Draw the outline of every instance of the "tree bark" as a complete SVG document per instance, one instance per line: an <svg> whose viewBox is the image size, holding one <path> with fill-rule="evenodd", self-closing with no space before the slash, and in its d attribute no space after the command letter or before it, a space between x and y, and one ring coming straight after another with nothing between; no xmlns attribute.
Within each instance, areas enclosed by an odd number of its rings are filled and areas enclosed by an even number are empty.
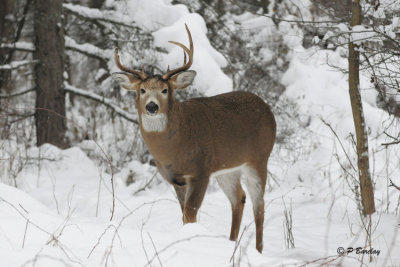
<svg viewBox="0 0 400 267"><path fill-rule="evenodd" d="M65 118L65 98L63 90L64 52L64 37L62 17L62 0L35 0L34 11L35 46L34 58L40 61L35 67L35 80L37 89L35 118L37 138L37 145L41 145L45 143L50 143L62 148L66 147L65 136L66 127Z"/></svg>
<svg viewBox="0 0 400 267"><path fill-rule="evenodd" d="M13 41L14 30L14 26L12 22L6 17L14 12L14 4L12 0L1 0L0 3L0 43L8 43ZM0 70L0 93L8 93L12 91L11 72L10 70ZM8 49L0 49L0 65L6 64L10 61L8 57L9 53Z"/></svg>
<svg viewBox="0 0 400 267"><path fill-rule="evenodd" d="M359 49L358 51L359 46L350 39L349 46L349 55L348 59L349 69L349 91L355 128L357 145L358 169L359 174L361 198L362 206L364 215L375 213L374 194L369 168L368 141L368 135L367 135L360 93L359 70L360 60ZM352 13L351 26L353 27L361 24L361 8L359 0L353 0L352 5Z"/></svg>

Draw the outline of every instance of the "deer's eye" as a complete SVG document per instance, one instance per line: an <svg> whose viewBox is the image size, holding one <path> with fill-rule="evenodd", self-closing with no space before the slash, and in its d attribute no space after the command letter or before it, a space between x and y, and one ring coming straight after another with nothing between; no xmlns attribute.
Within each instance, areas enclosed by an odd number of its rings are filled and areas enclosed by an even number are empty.
<svg viewBox="0 0 400 267"><path fill-rule="evenodd" d="M163 94L167 94L168 90L169 89L164 89L164 91L163 89L161 93Z"/></svg>
<svg viewBox="0 0 400 267"><path fill-rule="evenodd" d="M146 92L143 88L141 90L140 88L140 93L143 94L147 93Z"/></svg>

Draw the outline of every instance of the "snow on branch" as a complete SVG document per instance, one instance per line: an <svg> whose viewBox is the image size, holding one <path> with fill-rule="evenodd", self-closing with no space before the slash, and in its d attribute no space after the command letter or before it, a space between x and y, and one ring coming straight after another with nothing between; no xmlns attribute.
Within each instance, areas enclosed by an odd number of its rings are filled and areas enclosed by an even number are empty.
<svg viewBox="0 0 400 267"><path fill-rule="evenodd" d="M83 44L79 44L73 39L65 35L65 49L75 51L83 54L89 57L93 57L101 60L108 61L113 55L113 50L107 50L99 48L91 44L87 43ZM0 48L5 49L13 49L21 51L31 52L35 52L35 44L28 42L18 42L14 43L1 43Z"/></svg>
<svg viewBox="0 0 400 267"><path fill-rule="evenodd" d="M79 44L73 39L67 36L65 36L65 43L66 49L67 49L81 53L87 56L97 58L97 59L106 61L106 62L111 59L113 55L113 51L111 50L105 50L88 43L83 44Z"/></svg>
<svg viewBox="0 0 400 267"><path fill-rule="evenodd" d="M17 69L23 66L31 64L35 64L38 63L38 60L24 60L22 61L14 61L8 64L2 65L0 65L0 70L12 70Z"/></svg>
<svg viewBox="0 0 400 267"><path fill-rule="evenodd" d="M372 29L368 28L366 28L362 25L355 25L350 33L350 41L359 45L363 42L367 41L372 42L377 42L381 43L382 41L378 34Z"/></svg>
<svg viewBox="0 0 400 267"><path fill-rule="evenodd" d="M22 51L30 52L34 52L35 51L35 47L33 43L25 42L17 42L15 43L2 43L0 44L0 48L5 49L12 49Z"/></svg>
<svg viewBox="0 0 400 267"><path fill-rule="evenodd" d="M110 108L123 118L136 124L138 124L138 121L137 116L127 112L118 106L116 105L109 99L94 93L78 88L75 87L66 83L64 83L64 90L67 92L87 98L98 102L101 103Z"/></svg>
<svg viewBox="0 0 400 267"><path fill-rule="evenodd" d="M107 22L127 27L131 28L135 28L135 25L131 17L118 13L111 11L105 11L93 8L88 8L83 6L70 4L68 3L64 3L63 6L66 11L70 13L85 19L101 21Z"/></svg>

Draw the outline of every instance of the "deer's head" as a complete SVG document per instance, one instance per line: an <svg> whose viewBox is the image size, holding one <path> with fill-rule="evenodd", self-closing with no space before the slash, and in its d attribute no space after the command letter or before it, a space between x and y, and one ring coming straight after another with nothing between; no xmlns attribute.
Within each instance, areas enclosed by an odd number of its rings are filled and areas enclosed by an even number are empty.
<svg viewBox="0 0 400 267"><path fill-rule="evenodd" d="M116 64L123 72L113 73L113 77L119 82L122 87L128 90L136 92L136 104L143 128L146 131L152 132L163 131L167 125L168 117L168 113L174 100L174 90L186 88L193 82L196 72L189 69L193 61L193 55L194 49L191 34L186 24L185 25L190 44L189 48L180 43L173 41L168 41L182 48L184 52L184 65L170 71L169 66L166 73L162 75L149 75L145 73L143 67L141 71L136 70L123 66L120 62L117 47L114 54ZM185 59L188 55L188 61Z"/></svg>

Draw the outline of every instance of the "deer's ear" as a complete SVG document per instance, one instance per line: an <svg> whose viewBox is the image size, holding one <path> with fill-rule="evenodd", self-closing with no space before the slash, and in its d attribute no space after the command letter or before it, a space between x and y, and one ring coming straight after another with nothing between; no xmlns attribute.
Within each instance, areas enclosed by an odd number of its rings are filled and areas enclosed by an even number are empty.
<svg viewBox="0 0 400 267"><path fill-rule="evenodd" d="M181 89L185 88L190 85L191 85L196 75L196 72L192 70L188 70L177 74L171 78L170 79L169 81L172 88L177 89Z"/></svg>
<svg viewBox="0 0 400 267"><path fill-rule="evenodd" d="M113 79L117 81L120 85L121 86L127 90L138 90L139 86L140 82L141 84L141 79L136 76L132 74L121 72L115 72L117 73L112 73L112 75Z"/></svg>

